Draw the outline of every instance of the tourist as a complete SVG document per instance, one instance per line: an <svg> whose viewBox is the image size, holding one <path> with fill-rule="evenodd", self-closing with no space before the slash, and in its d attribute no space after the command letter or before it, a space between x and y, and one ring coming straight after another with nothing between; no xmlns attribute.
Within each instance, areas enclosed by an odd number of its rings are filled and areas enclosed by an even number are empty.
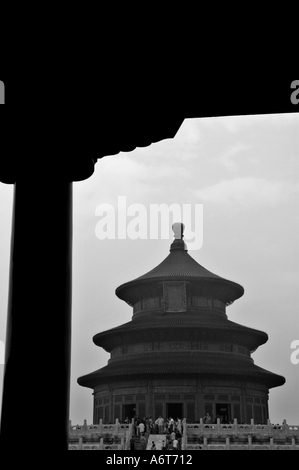
<svg viewBox="0 0 299 470"><path fill-rule="evenodd" d="M151 450L156 450L156 446L153 440L152 443Z"/></svg>
<svg viewBox="0 0 299 470"><path fill-rule="evenodd" d="M212 418L209 414L208 412L204 417L203 420L203 422L207 424L211 424L212 420Z"/></svg>
<svg viewBox="0 0 299 470"><path fill-rule="evenodd" d="M158 425L159 433L159 434L163 434L164 428L164 420L160 415L159 417L155 422L156 425Z"/></svg>
<svg viewBox="0 0 299 470"><path fill-rule="evenodd" d="M145 430L145 426L143 422L141 421L138 426L139 430L139 435L142 436L143 436Z"/></svg>
<svg viewBox="0 0 299 470"><path fill-rule="evenodd" d="M133 434L130 440L130 450L135 450L135 437Z"/></svg>
<svg viewBox="0 0 299 470"><path fill-rule="evenodd" d="M182 430L182 422L180 418L177 418L176 425L176 427L179 431L180 433Z"/></svg>
<svg viewBox="0 0 299 470"><path fill-rule="evenodd" d="M147 417L145 420L145 432L148 434L150 434L151 427L150 426L150 418Z"/></svg>
<svg viewBox="0 0 299 470"><path fill-rule="evenodd" d="M174 450L178 450L178 440L175 438L172 443L173 449Z"/></svg>
<svg viewBox="0 0 299 470"><path fill-rule="evenodd" d="M179 430L176 430L176 434L175 438L178 440L179 446L178 444L178 449L182 448L181 447L182 434L181 434Z"/></svg>
<svg viewBox="0 0 299 470"><path fill-rule="evenodd" d="M169 428L169 432L172 433L174 425L174 419L171 417L170 416L168 424Z"/></svg>
<svg viewBox="0 0 299 470"><path fill-rule="evenodd" d="M146 438L143 434L140 439L141 449L142 450L146 450Z"/></svg>
<svg viewBox="0 0 299 470"><path fill-rule="evenodd" d="M154 423L152 417L150 417L149 420L149 427L150 429L149 434L154 434Z"/></svg>

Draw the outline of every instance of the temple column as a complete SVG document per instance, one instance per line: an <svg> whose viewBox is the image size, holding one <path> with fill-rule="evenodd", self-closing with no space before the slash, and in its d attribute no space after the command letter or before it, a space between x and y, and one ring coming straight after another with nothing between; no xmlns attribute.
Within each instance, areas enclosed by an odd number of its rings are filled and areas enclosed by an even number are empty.
<svg viewBox="0 0 299 470"><path fill-rule="evenodd" d="M153 394L153 384L152 380L148 380L148 392L147 397L148 403L147 412L147 416L149 417L151 416L153 420L154 418L154 413Z"/></svg>
<svg viewBox="0 0 299 470"><path fill-rule="evenodd" d="M69 395L70 385L71 329L72 220L72 183L61 178L43 178L43 172L33 174L27 178L19 178L15 184L14 202L12 222L10 271L3 397L0 441L2 449L8 449L17 444L18 450L22 448L22 438L16 440L16 429L32 435L32 445L43 448L45 444L45 432L38 432L39 427L47 423L48 431L54 432L56 445L59 450L68 449Z"/></svg>
<svg viewBox="0 0 299 470"><path fill-rule="evenodd" d="M246 411L246 388L244 384L241 388L241 403L240 410L241 408L240 419L240 423L246 423L247 416Z"/></svg>

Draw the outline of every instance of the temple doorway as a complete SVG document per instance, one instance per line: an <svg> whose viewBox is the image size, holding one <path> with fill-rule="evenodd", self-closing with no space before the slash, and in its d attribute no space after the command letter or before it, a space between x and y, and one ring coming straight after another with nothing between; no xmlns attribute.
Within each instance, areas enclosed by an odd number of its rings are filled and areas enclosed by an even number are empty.
<svg viewBox="0 0 299 470"><path fill-rule="evenodd" d="M229 423L231 420L231 405L229 404L216 404L216 418L220 418L220 422L224 424L227 423Z"/></svg>
<svg viewBox="0 0 299 470"><path fill-rule="evenodd" d="M179 418L183 419L183 403L167 403L166 406L166 411L167 415L166 418L172 417L175 421L178 417Z"/></svg>
<svg viewBox="0 0 299 470"><path fill-rule="evenodd" d="M127 405L123 405L123 414L122 412L123 418L122 416L123 422L124 422L126 418L129 418L130 422L135 416L136 412L136 405L134 404L129 404Z"/></svg>

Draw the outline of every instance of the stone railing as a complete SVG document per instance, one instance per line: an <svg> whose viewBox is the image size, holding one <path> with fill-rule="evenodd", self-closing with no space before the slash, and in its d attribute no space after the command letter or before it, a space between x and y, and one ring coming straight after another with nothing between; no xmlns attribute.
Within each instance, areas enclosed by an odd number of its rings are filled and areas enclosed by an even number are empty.
<svg viewBox="0 0 299 470"><path fill-rule="evenodd" d="M124 441L122 438L120 444L115 443L105 444L103 438L100 438L100 442L98 443L93 443L89 442L87 443L83 443L83 439L79 437L79 443L69 443L69 450L111 450L109 449L116 450L123 450L124 448Z"/></svg>
<svg viewBox="0 0 299 470"><path fill-rule="evenodd" d="M267 424L255 424L253 420L248 424L239 424L235 418L233 424L221 424L219 418L215 424L205 424L201 418L200 423L187 423L185 419L182 422L183 426L182 441L182 450L257 450L261 449L268 450L299 450L299 425L289 425L285 422L281 425L272 425L269 420ZM69 450L130 450L130 441L134 428L134 420L129 424L120 424L118 420L113 424L103 424L101 419L98 425L88 425L85 419L84 425L73 425L70 421L69 430Z"/></svg>
<svg viewBox="0 0 299 470"><path fill-rule="evenodd" d="M103 424L101 419L98 425L94 424L88 425L85 419L83 425L73 425L70 421L69 426L69 450L107 450L111 449L118 450L127 450L129 447L130 438L132 433L133 424L121 424L117 418L115 424Z"/></svg>
<svg viewBox="0 0 299 470"><path fill-rule="evenodd" d="M221 424L219 418L215 424L205 424L201 418L200 423L191 424L183 422L183 450L213 450L219 449L232 450L236 449L240 450L244 449L248 450L263 449L299 449L299 425L289 425L285 422L281 425L272 425L269 420L267 424L254 424L253 420L248 424L239 424L235 418L233 424Z"/></svg>

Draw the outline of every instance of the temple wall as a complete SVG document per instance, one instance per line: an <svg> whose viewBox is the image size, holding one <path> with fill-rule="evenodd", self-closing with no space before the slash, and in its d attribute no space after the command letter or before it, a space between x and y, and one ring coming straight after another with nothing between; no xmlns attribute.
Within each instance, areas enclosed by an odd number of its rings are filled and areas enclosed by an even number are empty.
<svg viewBox="0 0 299 470"><path fill-rule="evenodd" d="M100 419L105 423L113 422L117 419L124 421L127 416L131 419L135 416L141 418L151 416L154 420L160 415L167 418L176 411L180 416L175 416L185 418L190 422L197 422L209 412L213 422L220 416L223 421L230 422L235 418L241 423L249 423L252 418L257 423L266 423L269 417L268 408L268 388L261 384L250 382L249 383L236 380L211 380L205 379L199 380L186 378L166 379L159 379L121 382L116 382L96 387L94 391L94 424L98 424Z"/></svg>
<svg viewBox="0 0 299 470"><path fill-rule="evenodd" d="M225 314L226 308L225 303L219 300L206 297L185 295L186 307L189 311L195 309L209 309L214 311L214 313L218 313ZM144 299L139 301L134 304L133 309L133 318L140 314L147 313L153 311L159 311L164 312L166 305L166 300L169 296L166 297L165 293L163 297L157 297ZM174 303L177 304L177 299L175 299Z"/></svg>

